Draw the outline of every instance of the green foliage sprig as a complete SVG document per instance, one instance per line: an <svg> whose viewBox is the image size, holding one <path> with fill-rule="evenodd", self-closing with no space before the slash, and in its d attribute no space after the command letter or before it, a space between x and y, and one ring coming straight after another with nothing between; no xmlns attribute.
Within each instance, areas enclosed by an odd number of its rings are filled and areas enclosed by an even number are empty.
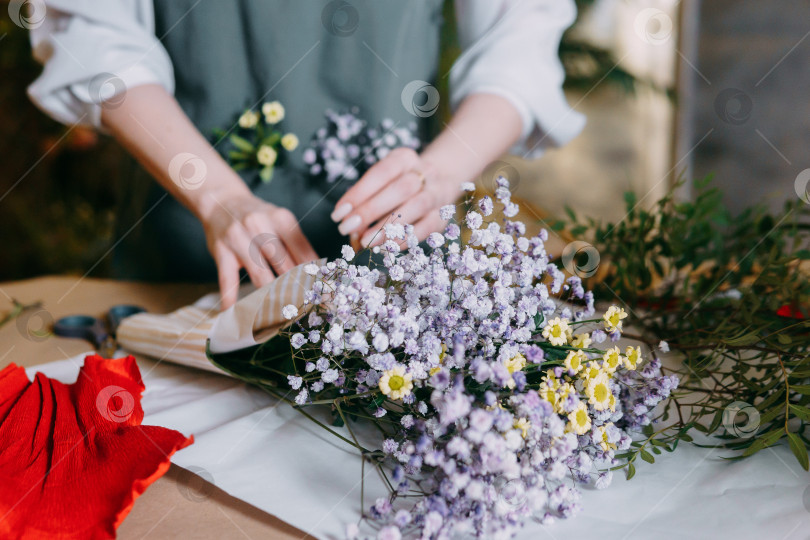
<svg viewBox="0 0 810 540"><path fill-rule="evenodd" d="M633 315L639 335L624 335L645 342L653 351L659 340L667 340L669 349L678 353L681 387L660 418L666 426L658 431L650 426L628 455L631 467L637 456L649 462L654 459L649 451L672 450L680 440L693 441L688 433L693 429L713 437L719 447L734 450L729 459L740 459L786 440L801 466L807 471L810 417L810 284L808 277L808 206L801 200L787 202L780 213L772 214L762 206L752 206L735 217L722 204L722 193L706 179L696 183L697 195L694 202L677 202L671 192L648 210L641 208L632 193L626 196L627 216L615 224L579 217L569 210L569 218L553 226L592 243L601 257L601 268L586 281L599 298L617 297Z"/></svg>
<svg viewBox="0 0 810 540"><path fill-rule="evenodd" d="M23 315L26 311L40 308L43 304L39 301L29 304L25 304L13 298L11 300L12 304L12 308L7 312L1 315L0 316L0 328Z"/></svg>

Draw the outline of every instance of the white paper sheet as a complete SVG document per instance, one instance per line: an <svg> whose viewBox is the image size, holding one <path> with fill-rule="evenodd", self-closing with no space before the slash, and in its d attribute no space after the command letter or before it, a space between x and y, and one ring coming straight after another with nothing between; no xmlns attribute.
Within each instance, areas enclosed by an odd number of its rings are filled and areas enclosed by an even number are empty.
<svg viewBox="0 0 810 540"><path fill-rule="evenodd" d="M279 404L261 391L229 378L184 367L138 359L146 387L143 402L145 413L144 423L169 427L195 436L195 444L175 454L173 463L200 473L223 490L319 538L342 538L345 524L356 521L359 514L360 462L351 447L325 432L285 404ZM675 453L661 455L653 466L642 462L631 482L617 474L611 487L604 491L585 490L582 501L585 510L575 518L544 527L530 523L518 538L583 539L764 539L785 540L810 538L810 475L801 469L786 446L766 450L749 459L732 464L719 458L725 453L683 445ZM84 355L28 369L30 375L37 371L65 382L75 382ZM385 492L374 471L366 468L366 503Z"/></svg>

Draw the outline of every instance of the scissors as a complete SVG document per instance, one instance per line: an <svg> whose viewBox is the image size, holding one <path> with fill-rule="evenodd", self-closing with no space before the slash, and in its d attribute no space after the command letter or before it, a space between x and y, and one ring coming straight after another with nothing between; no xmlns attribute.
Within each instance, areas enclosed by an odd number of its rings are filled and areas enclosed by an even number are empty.
<svg viewBox="0 0 810 540"><path fill-rule="evenodd" d="M111 307L107 315L107 325L102 319L86 315L72 315L60 318L53 324L53 333L58 336L84 339L91 342L103 357L111 359L117 348L115 337L115 332L123 319L141 312L145 312L144 308L132 305L116 305Z"/></svg>

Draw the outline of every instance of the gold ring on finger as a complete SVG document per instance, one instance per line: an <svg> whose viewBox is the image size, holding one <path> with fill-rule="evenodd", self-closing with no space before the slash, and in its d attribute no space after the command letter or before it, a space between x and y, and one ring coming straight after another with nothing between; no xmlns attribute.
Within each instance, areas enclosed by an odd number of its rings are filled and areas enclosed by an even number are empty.
<svg viewBox="0 0 810 540"><path fill-rule="evenodd" d="M412 169L411 172L419 177L421 181L420 191L424 190L426 186L427 182L427 180L425 174L419 170L415 169Z"/></svg>

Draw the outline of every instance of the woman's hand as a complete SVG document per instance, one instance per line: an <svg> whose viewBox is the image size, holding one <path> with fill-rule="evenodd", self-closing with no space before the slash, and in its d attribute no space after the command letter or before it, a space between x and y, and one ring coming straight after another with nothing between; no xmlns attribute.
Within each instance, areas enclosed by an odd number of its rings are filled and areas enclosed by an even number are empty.
<svg viewBox="0 0 810 540"><path fill-rule="evenodd" d="M502 155L521 136L522 120L516 108L503 97L487 94L472 94L462 102L453 118L444 131L419 154L407 148L396 149L370 169L337 203L331 217L339 226L340 232L349 236L355 248L377 245L385 240L384 235L378 231L389 219L414 225L416 234L421 241L432 232L442 230L444 223L439 216L438 210L441 206L455 202L460 195L461 183L475 179L491 163Z"/></svg>
<svg viewBox="0 0 810 540"><path fill-rule="evenodd" d="M223 309L227 309L237 301L240 268L245 268L253 284L257 287L265 286L277 276L300 264L316 260L317 255L302 231L293 213L287 209L273 205L249 193L241 192L225 196L212 194L199 207L199 215L205 230L208 248L217 265Z"/></svg>
<svg viewBox="0 0 810 540"><path fill-rule="evenodd" d="M459 183L440 177L438 168L410 148L398 148L389 153L386 157L371 167L367 172L338 202L331 216L334 221L339 223L339 232L349 236L355 248L379 245L386 239L381 229L386 223L395 222L415 225L415 235L422 241L432 232L443 228L445 222L439 218L438 210L441 206L454 202L459 196Z"/></svg>
<svg viewBox="0 0 810 540"><path fill-rule="evenodd" d="M128 89L122 102L102 110L102 122L157 180L171 194L198 217L204 226L208 247L216 262L221 295L221 306L224 310L234 304L238 296L239 269L244 267L256 287L269 283L276 276L301 263L316 259L317 255L304 235L292 213L255 197L240 178L193 125L172 96L162 86L147 84ZM178 157L183 162L193 163L194 181L189 184L175 165Z"/></svg>

